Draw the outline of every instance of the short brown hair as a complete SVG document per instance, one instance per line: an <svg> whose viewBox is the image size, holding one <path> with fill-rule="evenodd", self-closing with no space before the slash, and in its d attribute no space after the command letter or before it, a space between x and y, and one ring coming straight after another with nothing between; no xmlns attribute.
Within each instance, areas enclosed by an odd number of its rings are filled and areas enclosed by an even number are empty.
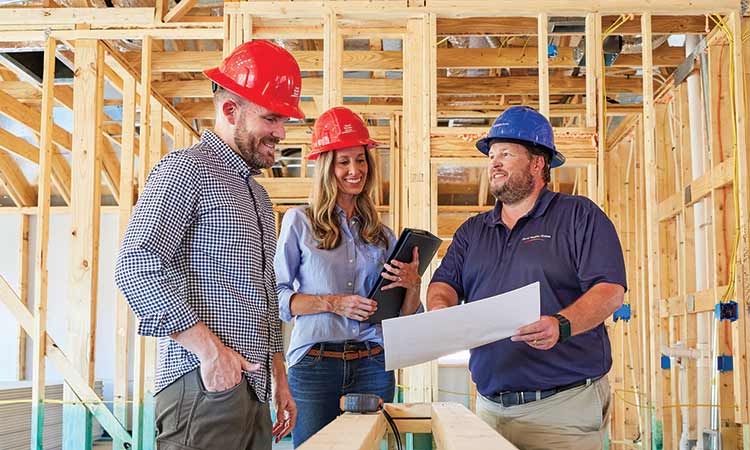
<svg viewBox="0 0 750 450"><path fill-rule="evenodd" d="M549 183L551 179L550 170L551 169L550 164L551 156L550 151L541 147L529 144L523 144L527 150L530 156L543 156L545 164L542 171L542 176L545 182L545 183Z"/></svg>

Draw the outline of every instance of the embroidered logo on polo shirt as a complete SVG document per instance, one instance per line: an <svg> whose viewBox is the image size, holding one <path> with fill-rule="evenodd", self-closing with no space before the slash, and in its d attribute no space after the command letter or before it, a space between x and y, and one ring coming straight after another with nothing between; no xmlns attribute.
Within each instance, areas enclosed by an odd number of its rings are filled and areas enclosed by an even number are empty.
<svg viewBox="0 0 750 450"><path fill-rule="evenodd" d="M542 234L538 234L536 235L535 235L524 237L521 240L523 244L527 244L535 242L547 240L551 239L551 235Z"/></svg>

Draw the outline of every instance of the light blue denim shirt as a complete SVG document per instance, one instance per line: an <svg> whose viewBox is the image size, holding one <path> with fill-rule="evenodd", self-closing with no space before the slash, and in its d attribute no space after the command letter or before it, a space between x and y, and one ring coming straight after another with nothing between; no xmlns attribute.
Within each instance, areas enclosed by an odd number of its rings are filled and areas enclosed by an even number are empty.
<svg viewBox="0 0 750 450"><path fill-rule="evenodd" d="M312 295L339 294L355 294L365 297L378 278L384 262L395 246L396 238L392 230L386 227L389 242L388 249L366 243L360 238L358 217L354 217L348 223L344 211L337 207L341 225L341 243L336 249L322 250L317 248L318 241L313 235L304 211L305 205L287 211L283 218L275 258L275 268L279 301L280 318L287 322L295 320L286 361L290 367L299 361L316 342L366 341L383 343L381 326L350 319L334 313L320 313L293 317L290 308L291 297L296 293Z"/></svg>

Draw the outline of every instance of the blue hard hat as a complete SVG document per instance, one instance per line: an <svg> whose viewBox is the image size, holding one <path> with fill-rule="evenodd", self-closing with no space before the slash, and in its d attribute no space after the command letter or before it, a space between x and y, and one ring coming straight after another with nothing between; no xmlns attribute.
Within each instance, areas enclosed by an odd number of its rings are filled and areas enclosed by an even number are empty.
<svg viewBox="0 0 750 450"><path fill-rule="evenodd" d="M560 167L565 161L565 157L557 151L554 142L553 130L548 120L533 108L526 106L514 106L505 110L494 122L487 136L477 141L476 146L479 151L487 155L493 142L497 141L506 142L513 142L532 145L550 151L551 155L550 168Z"/></svg>

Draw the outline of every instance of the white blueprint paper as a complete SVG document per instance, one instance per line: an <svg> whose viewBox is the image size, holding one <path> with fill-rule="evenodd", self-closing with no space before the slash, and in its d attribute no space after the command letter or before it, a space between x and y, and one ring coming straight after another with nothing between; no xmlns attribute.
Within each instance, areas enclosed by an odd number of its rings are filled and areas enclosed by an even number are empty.
<svg viewBox="0 0 750 450"><path fill-rule="evenodd" d="M386 370L392 370L422 363L463 350L474 348L512 336L519 327L537 321L540 317L540 284L536 282L521 288L495 296L445 309L386 320L382 322L384 342Z"/></svg>

